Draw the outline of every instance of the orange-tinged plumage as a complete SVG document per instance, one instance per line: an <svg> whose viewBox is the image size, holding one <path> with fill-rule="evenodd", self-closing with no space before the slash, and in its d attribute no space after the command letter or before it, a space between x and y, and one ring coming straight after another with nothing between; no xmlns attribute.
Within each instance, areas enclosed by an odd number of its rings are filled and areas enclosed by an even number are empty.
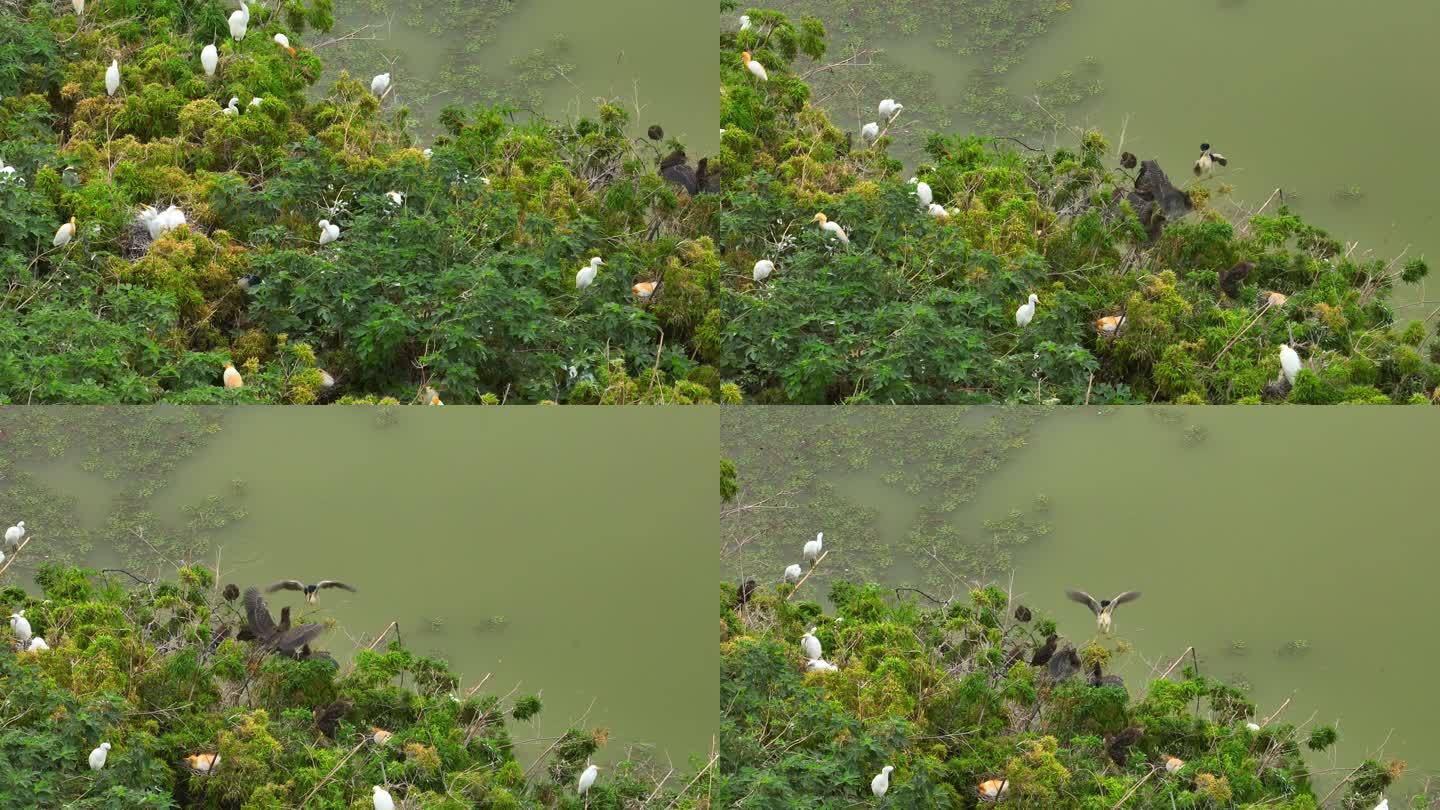
<svg viewBox="0 0 1440 810"><path fill-rule="evenodd" d="M1008 781L1004 779L991 779L980 783L977 788L978 793L982 799L995 800L1004 795L1008 788Z"/></svg>
<svg viewBox="0 0 1440 810"><path fill-rule="evenodd" d="M1289 297L1279 292L1271 291L1266 294L1265 301L1272 308L1278 308L1284 306Z"/></svg>
<svg viewBox="0 0 1440 810"><path fill-rule="evenodd" d="M224 387L228 389L243 388L243 379L232 363L227 363L223 375Z"/></svg>
<svg viewBox="0 0 1440 810"><path fill-rule="evenodd" d="M393 735L393 733L377 727L371 727L371 738L374 743L383 745L389 741Z"/></svg>
<svg viewBox="0 0 1440 810"><path fill-rule="evenodd" d="M1095 328L1102 333L1110 334L1115 332L1124 326L1124 316L1117 316L1113 315L1100 317L1094 322Z"/></svg>
<svg viewBox="0 0 1440 810"><path fill-rule="evenodd" d="M220 759L219 754L205 753L201 753L187 756L184 760L191 769L200 773L209 773L219 763Z"/></svg>
<svg viewBox="0 0 1440 810"><path fill-rule="evenodd" d="M632 293L643 300L648 300L653 294L658 286L658 282L653 281L647 282L639 282L632 286Z"/></svg>

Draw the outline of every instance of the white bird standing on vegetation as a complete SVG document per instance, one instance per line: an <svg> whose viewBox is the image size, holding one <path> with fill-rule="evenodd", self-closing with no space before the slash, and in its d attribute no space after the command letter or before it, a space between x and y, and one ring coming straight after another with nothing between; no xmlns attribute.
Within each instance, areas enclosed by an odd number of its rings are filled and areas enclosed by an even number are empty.
<svg viewBox="0 0 1440 810"><path fill-rule="evenodd" d="M52 241L52 246L57 248L67 245L73 238L76 232L76 225L75 218L72 216L70 220L58 229Z"/></svg>
<svg viewBox="0 0 1440 810"><path fill-rule="evenodd" d="M372 791L373 807L377 810L395 810L395 803L390 793L379 785L374 785Z"/></svg>
<svg viewBox="0 0 1440 810"><path fill-rule="evenodd" d="M18 544L25 534L25 521L22 520L8 528L4 536L5 543L12 546Z"/></svg>
<svg viewBox="0 0 1440 810"><path fill-rule="evenodd" d="M377 98L383 98L389 87L391 82L391 74L387 72L373 76L370 87L371 91Z"/></svg>
<svg viewBox="0 0 1440 810"><path fill-rule="evenodd" d="M590 763L580 776L577 785L577 792L582 795L586 794L593 785L598 775L598 766Z"/></svg>
<svg viewBox="0 0 1440 810"><path fill-rule="evenodd" d="M216 71L218 64L218 51L214 43L205 46L202 50L201 57L202 66L207 76L213 77Z"/></svg>
<svg viewBox="0 0 1440 810"><path fill-rule="evenodd" d="M767 259L763 259L755 262L752 273L753 280L757 283L761 282L768 278L773 272L775 268L773 261Z"/></svg>
<svg viewBox="0 0 1440 810"><path fill-rule="evenodd" d="M751 29L751 21L749 15L742 15L739 19L739 31L746 31Z"/></svg>
<svg viewBox="0 0 1440 810"><path fill-rule="evenodd" d="M296 55L296 49L292 47L288 38L284 33L277 33L272 37L273 41L289 52L292 57Z"/></svg>
<svg viewBox="0 0 1440 810"><path fill-rule="evenodd" d="M107 95L113 96L118 89L120 84L120 72L118 64L118 59L112 59L112 63L108 68L105 75L105 84Z"/></svg>
<svg viewBox="0 0 1440 810"><path fill-rule="evenodd" d="M1301 368L1301 362L1297 352L1287 344L1282 344L1280 348L1280 361L1282 374L1289 384L1293 386Z"/></svg>
<svg viewBox="0 0 1440 810"><path fill-rule="evenodd" d="M241 9L231 13L228 18L228 25L231 36L235 41L240 41L244 39L246 35L250 16L248 5L242 0L240 1Z"/></svg>
<svg viewBox="0 0 1440 810"><path fill-rule="evenodd" d="M768 75L763 65L757 61L752 59L750 52L746 51L742 53L742 60L747 70L753 75L762 81L768 81Z"/></svg>
<svg viewBox="0 0 1440 810"><path fill-rule="evenodd" d="M239 101L238 97L231 97L225 108L223 108L222 112L227 115L235 115L239 114L240 110L238 106Z"/></svg>
<svg viewBox="0 0 1440 810"><path fill-rule="evenodd" d="M22 645L27 645L32 635L31 625L23 615L23 610L9 616L12 632Z"/></svg>
<svg viewBox="0 0 1440 810"><path fill-rule="evenodd" d="M92 751L89 756L89 765L92 770L97 771L102 770L106 762L111 745L109 742L102 742L99 746Z"/></svg>
<svg viewBox="0 0 1440 810"><path fill-rule="evenodd" d="M159 211L153 206L145 206L137 217L137 221L146 226L152 240L156 240L165 233L180 225L186 224L185 214L177 207L172 205L163 211Z"/></svg>
<svg viewBox="0 0 1440 810"><path fill-rule="evenodd" d="M1018 327L1023 328L1027 327L1032 320L1035 314L1038 301L1038 296L1033 293L1029 295L1027 303L1020 306L1015 313L1015 321Z"/></svg>
<svg viewBox="0 0 1440 810"><path fill-rule="evenodd" d="M932 218L939 220L949 219L950 214L944 207L937 203L930 203L928 206L928 212Z"/></svg>
<svg viewBox="0 0 1440 810"><path fill-rule="evenodd" d="M819 227L824 231L834 236L840 240L842 244L848 245L849 241L848 236L845 231L838 223L828 220L824 212L815 214L813 221L819 223Z"/></svg>
<svg viewBox="0 0 1440 810"><path fill-rule="evenodd" d="M787 566L784 572L784 580L791 583L797 583L801 578L803 574L803 568L798 564L792 564Z"/></svg>
<svg viewBox="0 0 1440 810"><path fill-rule="evenodd" d="M863 139L869 142L873 142L878 139L879 133L879 126L877 122L869 122L864 125L861 130L861 135Z"/></svg>
<svg viewBox="0 0 1440 810"><path fill-rule="evenodd" d="M575 283L578 290L583 290L592 284L598 272L598 267L604 263L602 257L592 257L588 265L581 268L576 275Z"/></svg>
<svg viewBox="0 0 1440 810"><path fill-rule="evenodd" d="M27 648L27 651L38 654L39 652L46 651L50 649L49 645L43 637L34 637Z"/></svg>
<svg viewBox="0 0 1440 810"><path fill-rule="evenodd" d="M878 112L881 118L888 123L893 121L903 109L903 105L891 99L888 98L881 101L878 106Z"/></svg>
<svg viewBox="0 0 1440 810"><path fill-rule="evenodd" d="M387 196L393 206L403 206L405 198L404 193L392 190L392 191L387 192Z"/></svg>
<svg viewBox="0 0 1440 810"><path fill-rule="evenodd" d="M336 225L331 223L326 219L321 219L318 224L321 232L319 244L324 245L337 240L340 235L340 228Z"/></svg>
<svg viewBox="0 0 1440 810"><path fill-rule="evenodd" d="M1253 722L1246 722L1246 729L1252 732L1256 732L1260 731L1261 727L1257 724Z"/></svg>
<svg viewBox="0 0 1440 810"><path fill-rule="evenodd" d="M821 643L814 634L816 627L812 627L801 637L801 643L802 649L808 660L814 660L821 659L823 655L823 648Z"/></svg>
<svg viewBox="0 0 1440 810"><path fill-rule="evenodd" d="M228 389L237 389L243 387L243 379L232 363L226 363L222 376L224 387Z"/></svg>
<svg viewBox="0 0 1440 810"><path fill-rule="evenodd" d="M893 766L888 765L883 767L882 771L873 778L871 782L872 793L878 798L883 798L889 789L890 783L889 774L894 769Z"/></svg>
<svg viewBox="0 0 1440 810"><path fill-rule="evenodd" d="M922 206L930 206L933 202L933 193L931 187L925 182L913 177L908 181L915 186L915 192Z"/></svg>
<svg viewBox="0 0 1440 810"><path fill-rule="evenodd" d="M816 539L805 543L803 549L804 558L814 564L821 555L823 548L823 532L817 534Z"/></svg>

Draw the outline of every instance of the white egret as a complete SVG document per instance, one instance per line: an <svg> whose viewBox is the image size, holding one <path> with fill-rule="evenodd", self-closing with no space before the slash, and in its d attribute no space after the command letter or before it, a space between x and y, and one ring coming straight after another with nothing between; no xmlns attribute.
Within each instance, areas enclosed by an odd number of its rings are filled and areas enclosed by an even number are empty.
<svg viewBox="0 0 1440 810"><path fill-rule="evenodd" d="M592 284L598 272L598 267L604 263L602 258L598 257L592 257L588 265L581 268L577 273L575 279L576 288L582 290L586 288Z"/></svg>
<svg viewBox="0 0 1440 810"><path fill-rule="evenodd" d="M789 582L794 583L798 582L801 578L803 573L802 567L798 564L792 564L787 566L784 572L784 579Z"/></svg>
<svg viewBox="0 0 1440 810"><path fill-rule="evenodd" d="M944 207L937 203L929 203L927 209L930 216L935 219L941 220L948 219L950 215L948 211Z"/></svg>
<svg viewBox="0 0 1440 810"><path fill-rule="evenodd" d="M72 0L72 6L75 12L76 16L83 16L85 5L85 0Z"/></svg>
<svg viewBox="0 0 1440 810"><path fill-rule="evenodd" d="M1073 589L1066 589L1066 597L1085 606L1095 615L1098 629L1103 633L1109 634L1113 627L1113 614L1118 605L1137 600L1142 594L1137 591L1122 592L1112 599L1096 600L1087 593Z"/></svg>
<svg viewBox="0 0 1440 810"><path fill-rule="evenodd" d="M263 98L259 97L252 97L252 98L247 106L252 108L261 105L263 102Z"/></svg>
<svg viewBox="0 0 1440 810"><path fill-rule="evenodd" d="M922 206L930 206L933 202L933 193L931 187L925 182L912 177L909 182L915 185L915 193L919 200Z"/></svg>
<svg viewBox="0 0 1440 810"><path fill-rule="evenodd" d="M1247 722L1246 725L1247 730L1254 732L1259 732L1261 728L1259 725L1253 722Z"/></svg>
<svg viewBox="0 0 1440 810"><path fill-rule="evenodd" d="M231 97L225 108L223 108L222 112L227 115L237 115L240 111L238 106L239 98L237 97Z"/></svg>
<svg viewBox="0 0 1440 810"><path fill-rule="evenodd" d="M376 97L383 97L389 88L391 81L390 73L387 72L373 76L370 87L371 91Z"/></svg>
<svg viewBox="0 0 1440 810"><path fill-rule="evenodd" d="M50 648L44 637L34 637L27 648L27 651L36 653L49 650Z"/></svg>
<svg viewBox="0 0 1440 810"><path fill-rule="evenodd" d="M376 810L395 810L396 805L390 793L379 785L374 785L372 792L373 805Z"/></svg>
<svg viewBox="0 0 1440 810"><path fill-rule="evenodd" d="M863 139L869 142L875 141L879 135L879 125L875 121L864 124L861 130L861 135Z"/></svg>
<svg viewBox="0 0 1440 810"><path fill-rule="evenodd" d="M773 273L775 268L773 261L767 259L757 260L754 265L752 273L753 280L757 283L763 281Z"/></svg>
<svg viewBox="0 0 1440 810"><path fill-rule="evenodd" d="M805 543L803 549L804 558L814 564L821 555L823 548L823 532L817 534L816 539Z"/></svg>
<svg viewBox="0 0 1440 810"><path fill-rule="evenodd" d="M210 753L202 753L185 756L184 760L191 769L199 773L206 774L210 773L219 763L221 759L218 754Z"/></svg>
<svg viewBox="0 0 1440 810"><path fill-rule="evenodd" d="M752 60L750 52L746 51L742 53L742 60L747 70L762 81L768 81L768 75L763 65L757 61Z"/></svg>
<svg viewBox="0 0 1440 810"><path fill-rule="evenodd" d="M657 281L638 282L632 286L632 293L637 297L643 301L649 301L660 283Z"/></svg>
<svg viewBox="0 0 1440 810"><path fill-rule="evenodd" d="M62 247L68 244L72 239L76 232L76 222L73 215L70 220L58 229L52 241L52 247Z"/></svg>
<svg viewBox="0 0 1440 810"><path fill-rule="evenodd" d="M1389 810L1388 798L1382 798L1381 802L1375 806L1374 810Z"/></svg>
<svg viewBox="0 0 1440 810"><path fill-rule="evenodd" d="M1164 759L1165 770L1169 773L1174 773L1184 767L1185 761L1177 757L1167 755Z"/></svg>
<svg viewBox="0 0 1440 810"><path fill-rule="evenodd" d="M292 47L288 38L284 33L277 33L272 37L273 41L287 51L293 58L296 54L296 49Z"/></svg>
<svg viewBox="0 0 1440 810"><path fill-rule="evenodd" d="M112 59L112 63L107 69L105 76L105 84L107 95L113 96L118 89L120 84L120 72L118 64L118 59Z"/></svg>
<svg viewBox="0 0 1440 810"><path fill-rule="evenodd" d="M321 376L321 384L323 388L333 388L336 382L333 376L323 369L318 369Z"/></svg>
<svg viewBox="0 0 1440 810"><path fill-rule="evenodd" d="M1282 373L1289 384L1293 385L1301 368L1301 362L1297 352L1287 344L1282 344L1280 348L1280 361Z"/></svg>
<svg viewBox="0 0 1440 810"><path fill-rule="evenodd" d="M1035 315L1038 296L1033 293L1029 295L1027 303L1018 308L1015 315L1015 320L1018 327L1023 328L1027 327Z"/></svg>
<svg viewBox="0 0 1440 810"><path fill-rule="evenodd" d="M102 742L99 746L92 751L89 756L89 765L91 770L98 771L104 768L111 746L110 742Z"/></svg>
<svg viewBox="0 0 1440 810"><path fill-rule="evenodd" d="M444 404L436 390L428 386L424 386L421 390L421 401L430 406L443 406Z"/></svg>
<svg viewBox="0 0 1440 810"><path fill-rule="evenodd" d="M807 661L807 671L817 671L821 672L828 671L834 671L839 670L837 666L829 662L822 659L815 659Z"/></svg>
<svg viewBox="0 0 1440 810"><path fill-rule="evenodd" d="M340 229L338 225L330 223L327 219L321 219L318 224L320 231L319 245L324 245L337 240L340 235Z"/></svg>
<svg viewBox="0 0 1440 810"><path fill-rule="evenodd" d="M241 0L241 9L231 13L228 18L228 25L231 36L234 40L239 41L244 39L246 35L250 16L248 6L243 0Z"/></svg>
<svg viewBox="0 0 1440 810"><path fill-rule="evenodd" d="M742 15L739 19L739 31L746 31L751 29L751 21L749 15Z"/></svg>
<svg viewBox="0 0 1440 810"><path fill-rule="evenodd" d="M23 610L9 616L11 631L22 644L27 644L32 636L32 629L30 624L27 619L23 616Z"/></svg>
<svg viewBox="0 0 1440 810"><path fill-rule="evenodd" d="M3 563L5 558L3 551L0 551L0 563Z"/></svg>
<svg viewBox="0 0 1440 810"><path fill-rule="evenodd" d="M405 198L405 194L401 192L392 190L386 194L393 206L403 206Z"/></svg>
<svg viewBox="0 0 1440 810"><path fill-rule="evenodd" d="M977 792L982 799L990 801L996 801L1004 795L1008 787L1008 780L1004 779L992 779L981 782L977 787Z"/></svg>
<svg viewBox="0 0 1440 810"><path fill-rule="evenodd" d="M824 212L815 214L813 221L818 223L820 228L824 231L834 236L840 240L842 244L848 245L849 241L848 236L845 231L838 223L828 220Z"/></svg>
<svg viewBox="0 0 1440 810"><path fill-rule="evenodd" d="M580 776L577 785L577 792L582 795L586 794L593 785L598 775L598 766L590 763Z"/></svg>
<svg viewBox="0 0 1440 810"><path fill-rule="evenodd" d="M878 112L881 118L888 123L894 120L903 109L903 105L896 102L895 100L887 98L882 100L878 106Z"/></svg>
<svg viewBox="0 0 1440 810"><path fill-rule="evenodd" d="M26 533L25 524L23 520L7 529L4 536L5 541L7 545L14 545L19 543Z"/></svg>
<svg viewBox="0 0 1440 810"><path fill-rule="evenodd" d="M887 765L882 768L882 771L873 778L871 782L871 789L873 794L878 798L883 798L889 788L890 784L889 774L895 768L891 765Z"/></svg>
<svg viewBox="0 0 1440 810"><path fill-rule="evenodd" d="M812 627L801 637L801 643L802 649L808 660L814 660L821 659L823 654L822 644L814 634L816 627Z"/></svg>
<svg viewBox="0 0 1440 810"><path fill-rule="evenodd" d="M201 57L202 66L207 76L214 76L218 65L218 51L214 43L205 46L202 50Z"/></svg>
<svg viewBox="0 0 1440 810"><path fill-rule="evenodd" d="M6 179L10 175L15 174L16 170L13 166L6 165L2 159L0 159L0 179Z"/></svg>
<svg viewBox="0 0 1440 810"><path fill-rule="evenodd" d="M243 387L243 379L232 363L226 363L222 377L223 381L224 387L228 389L234 389Z"/></svg>
<svg viewBox="0 0 1440 810"><path fill-rule="evenodd" d="M427 160L432 157L433 153L433 149L427 148L422 151L422 154ZM488 180L487 183L488 186Z"/></svg>
<svg viewBox="0 0 1440 810"><path fill-rule="evenodd" d="M1201 143L1201 156L1195 162L1193 168L1194 173L1197 177L1211 172L1216 165L1223 166L1228 165L1228 160L1222 155L1212 151L1209 143Z"/></svg>

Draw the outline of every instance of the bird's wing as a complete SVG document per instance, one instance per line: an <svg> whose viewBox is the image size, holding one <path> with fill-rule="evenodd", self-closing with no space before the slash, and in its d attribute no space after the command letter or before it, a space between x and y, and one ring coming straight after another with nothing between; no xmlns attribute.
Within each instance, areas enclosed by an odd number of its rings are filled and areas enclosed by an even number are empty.
<svg viewBox="0 0 1440 810"><path fill-rule="evenodd" d="M1124 603L1134 601L1140 597L1141 593L1137 591L1128 591L1118 595L1112 600L1110 606L1113 611L1114 607Z"/></svg>
<svg viewBox="0 0 1440 810"><path fill-rule="evenodd" d="M1211 152L1211 156L1212 160L1221 165L1224 166L1228 165L1228 161L1223 155L1216 153Z"/></svg>
<svg viewBox="0 0 1440 810"><path fill-rule="evenodd" d="M306 588L304 584L296 580L291 579L278 582L266 588L266 592L273 593L282 590L302 591Z"/></svg>
<svg viewBox="0 0 1440 810"><path fill-rule="evenodd" d="M1101 608L1097 601L1087 593L1073 589L1066 589L1066 594L1067 598L1087 606L1094 614L1099 615Z"/></svg>
<svg viewBox="0 0 1440 810"><path fill-rule="evenodd" d="M266 604L258 589L252 586L245 591L244 602L249 628L256 637L262 640L267 639L274 634L276 629L274 621L269 612Z"/></svg>
<svg viewBox="0 0 1440 810"><path fill-rule="evenodd" d="M272 640L271 644L274 648L290 651L310 642L321 634L325 628L323 624L307 624L295 627Z"/></svg>
<svg viewBox="0 0 1440 810"><path fill-rule="evenodd" d="M330 580L322 580L316 584L316 589L335 588L340 588L352 592L358 592L357 588L340 581Z"/></svg>

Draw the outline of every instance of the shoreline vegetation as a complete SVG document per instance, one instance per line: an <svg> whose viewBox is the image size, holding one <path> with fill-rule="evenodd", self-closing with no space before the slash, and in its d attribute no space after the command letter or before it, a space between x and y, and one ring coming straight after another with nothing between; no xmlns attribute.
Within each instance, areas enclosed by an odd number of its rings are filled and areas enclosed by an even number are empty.
<svg viewBox="0 0 1440 810"><path fill-rule="evenodd" d="M334 23L329 0L240 9L237 2L152 0L58 4L18 0L0 5L0 379L0 404L423 402L428 403L697 403L739 400L696 344L719 283L720 263L711 237L715 180L657 126L651 138L627 138L628 115L618 104L602 103L592 117L555 122L502 105L444 109L432 144L416 143L388 76L339 78L319 97L308 94L324 70L315 45ZM576 275L596 255L605 262L587 287Z"/></svg>
<svg viewBox="0 0 1440 810"><path fill-rule="evenodd" d="M703 783L633 759L606 768L583 796L577 790L578 779L609 737L606 729L569 728L528 768L515 756L516 730L543 710L538 695L492 694L464 686L443 660L415 655L387 631L343 664L322 650L335 621L305 613L291 627L288 607L275 628L257 589L243 596L235 584L220 585L211 569L195 564L180 568L174 581L149 581L119 570L108 573L45 563L35 576L41 596L0 581L0 607L13 618L0 629L0 684L7 699L0 713L0 792L8 806L98 808L283 808L288 807L369 808L377 784L407 808L596 808L705 806ZM110 743L102 769L92 769L85 756L103 743ZM12 616L23 612L25 624L18 627Z"/></svg>
<svg viewBox="0 0 1440 810"><path fill-rule="evenodd" d="M1001 587L977 587L967 595L941 600L917 589L835 581L827 594L831 611L814 601L816 585L721 582L721 738L717 806L748 808L892 806L897 807L1195 808L1266 807L1306 810L1323 806L1371 810L1404 771L1404 762L1367 760L1354 767L1312 773L1304 756L1328 750L1339 739L1335 727L1291 724L1280 707L1264 713L1234 687L1200 674L1185 654L1143 684L1128 684L1107 670L1129 649L1122 639L1057 639L1053 620L1015 603ZM875 798L871 779L892 766L884 800Z"/></svg>
<svg viewBox="0 0 1440 810"><path fill-rule="evenodd" d="M829 69L822 21L724 1L721 12L745 16L720 32L723 205L718 218L718 242L733 275L746 279L726 290L718 334L721 377L738 383L749 403L841 403L1252 404L1270 401L1312 404L1429 404L1440 384L1440 347L1419 322L1397 324L1388 297L1396 283L1416 283L1429 273L1423 258L1386 260L1354 254L1354 247L1303 221L1277 196L1238 221L1227 220L1217 205L1228 192L1223 173L1205 171L1191 182L1191 166L1163 166L1128 153L1097 131L1074 131L1075 146L1042 152L1019 139L930 133L912 182L888 150L912 109L877 118L873 131L845 131L811 101L810 78ZM756 261L770 262L762 281L747 281Z"/></svg>

